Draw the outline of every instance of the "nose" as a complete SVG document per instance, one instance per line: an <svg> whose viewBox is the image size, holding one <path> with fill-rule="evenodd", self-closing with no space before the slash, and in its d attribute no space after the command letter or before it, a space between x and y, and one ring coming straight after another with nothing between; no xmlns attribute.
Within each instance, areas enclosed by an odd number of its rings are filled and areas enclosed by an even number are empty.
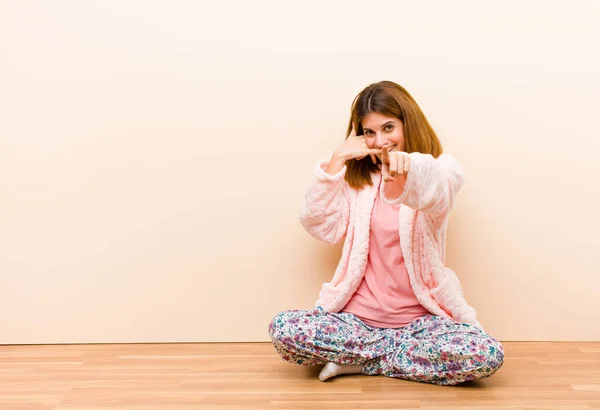
<svg viewBox="0 0 600 410"><path fill-rule="evenodd" d="M380 148L388 142L387 139L382 134L378 133L376 135L376 146Z"/></svg>

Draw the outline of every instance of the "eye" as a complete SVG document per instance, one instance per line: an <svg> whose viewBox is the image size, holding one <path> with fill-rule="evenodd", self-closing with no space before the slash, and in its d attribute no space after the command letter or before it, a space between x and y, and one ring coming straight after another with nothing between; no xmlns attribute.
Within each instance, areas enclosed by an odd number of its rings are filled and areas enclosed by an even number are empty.
<svg viewBox="0 0 600 410"><path fill-rule="evenodd" d="M386 131L390 131L394 129L394 125L392 124L388 124L385 128Z"/></svg>
<svg viewBox="0 0 600 410"><path fill-rule="evenodd" d="M371 135L372 133L372 131L368 130L369 131L365 131L364 134L365 135Z"/></svg>

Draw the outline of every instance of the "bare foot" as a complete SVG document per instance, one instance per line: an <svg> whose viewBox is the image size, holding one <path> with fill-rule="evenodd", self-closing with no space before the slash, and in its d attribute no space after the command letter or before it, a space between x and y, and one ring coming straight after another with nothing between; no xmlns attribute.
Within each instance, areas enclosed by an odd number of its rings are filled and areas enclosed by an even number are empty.
<svg viewBox="0 0 600 410"><path fill-rule="evenodd" d="M330 362L324 366L319 375L319 380L324 381L335 376L345 374L360 374L362 371L362 364L348 365L342 365Z"/></svg>

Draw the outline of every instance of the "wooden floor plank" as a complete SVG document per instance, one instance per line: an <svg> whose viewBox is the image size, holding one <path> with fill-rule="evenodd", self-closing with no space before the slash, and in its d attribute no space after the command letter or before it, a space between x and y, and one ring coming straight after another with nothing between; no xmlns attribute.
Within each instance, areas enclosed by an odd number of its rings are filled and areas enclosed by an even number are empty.
<svg viewBox="0 0 600 410"><path fill-rule="evenodd" d="M323 383L317 379L319 369L291 365L279 359L270 343L151 344L0 346L0 410L94 410L98 409L127 410L244 409L280 410L301 409L426 409L563 410L600 409L600 343L534 342L528 343L505 343L506 357L504 366L491 378L454 387L432 385L387 378L360 375L342 376Z"/></svg>

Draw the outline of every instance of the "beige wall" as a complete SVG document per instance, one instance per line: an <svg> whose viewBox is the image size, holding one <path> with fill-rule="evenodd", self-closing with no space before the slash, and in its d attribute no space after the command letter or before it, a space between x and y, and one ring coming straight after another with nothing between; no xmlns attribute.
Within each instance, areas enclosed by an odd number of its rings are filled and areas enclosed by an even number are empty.
<svg viewBox="0 0 600 410"><path fill-rule="evenodd" d="M351 100L363 86L385 78L401 83L415 96L451 153L463 164L467 178L451 222L448 263L460 276L467 296L488 331L503 340L600 340L599 214L600 184L598 116L599 74L600 3L595 1L429 2L361 2L334 1L272 2L122 1L84 2L74 1L0 2L0 343L203 341L266 341L268 320L281 309L311 307L321 283L331 277L339 250L313 241L298 223L299 208L316 159L327 157L343 137Z"/></svg>

